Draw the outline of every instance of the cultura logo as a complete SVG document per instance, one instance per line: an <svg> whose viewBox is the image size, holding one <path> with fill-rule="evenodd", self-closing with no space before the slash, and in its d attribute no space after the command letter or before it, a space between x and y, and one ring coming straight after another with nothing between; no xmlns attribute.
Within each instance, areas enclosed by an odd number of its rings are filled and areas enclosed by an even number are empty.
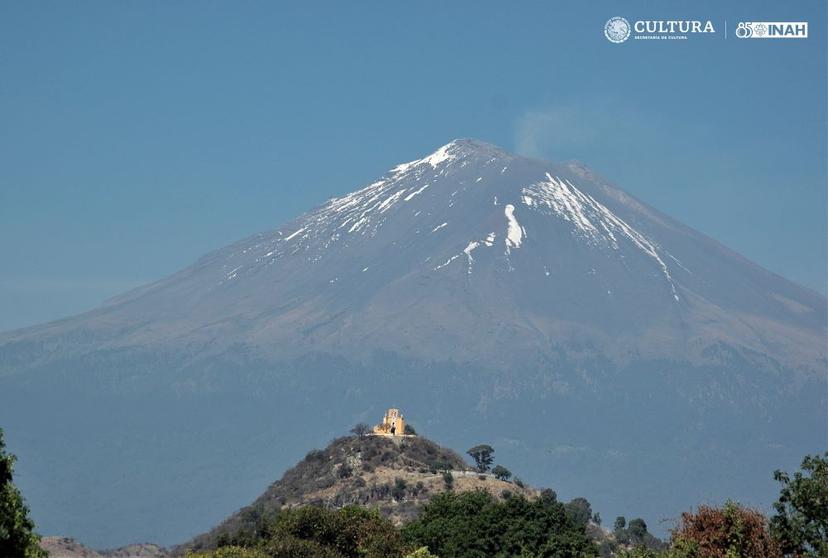
<svg viewBox="0 0 828 558"><path fill-rule="evenodd" d="M604 26L604 34L609 41L613 43L621 43L625 41L629 38L631 31L631 27L627 19L617 16L609 19Z"/></svg>
<svg viewBox="0 0 828 558"><path fill-rule="evenodd" d="M715 34L716 30L711 20L635 20L632 26L626 18L616 16L609 19L604 26L604 34L611 43L622 43L631 37L637 40L686 40L692 35Z"/></svg>
<svg viewBox="0 0 828 558"><path fill-rule="evenodd" d="M715 29L711 20L702 21L698 20L640 20L635 22L634 29L636 33L663 34L690 34L715 33Z"/></svg>

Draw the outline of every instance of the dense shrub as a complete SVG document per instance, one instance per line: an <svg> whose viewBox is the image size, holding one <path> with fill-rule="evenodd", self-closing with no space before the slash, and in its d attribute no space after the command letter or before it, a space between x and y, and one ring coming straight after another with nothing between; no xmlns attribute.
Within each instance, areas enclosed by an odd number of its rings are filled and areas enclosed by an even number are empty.
<svg viewBox="0 0 828 558"><path fill-rule="evenodd" d="M421 547L406 555L405 558L439 558L433 554L425 547Z"/></svg>
<svg viewBox="0 0 828 558"><path fill-rule="evenodd" d="M342 463L338 469L337 474L339 478L348 478L352 476L353 472L352 468L346 463Z"/></svg>
<svg viewBox="0 0 828 558"><path fill-rule="evenodd" d="M209 551L193 553L188 553L186 558L270 558L269 555L257 549L235 546L226 546L213 551Z"/></svg>
<svg viewBox="0 0 828 558"><path fill-rule="evenodd" d="M391 492L393 498L398 501L402 500L406 494L407 483L404 479L397 477Z"/></svg>
<svg viewBox="0 0 828 558"><path fill-rule="evenodd" d="M530 501L521 496L516 496L500 502L484 490L459 494L447 493L436 496L423 509L418 519L405 526L403 530L406 541L412 545L424 546L442 558L465 557L550 556L574 556L585 557L598 556L596 547L587 537L584 530L569 519L562 504L541 499Z"/></svg>
<svg viewBox="0 0 828 558"><path fill-rule="evenodd" d="M275 558L300 556L382 558L401 555L403 549L399 533L390 521L379 516L378 512L351 506L335 511L313 506L307 506L301 508L283 511L279 513L271 528L269 540L264 544L264 551Z"/></svg>

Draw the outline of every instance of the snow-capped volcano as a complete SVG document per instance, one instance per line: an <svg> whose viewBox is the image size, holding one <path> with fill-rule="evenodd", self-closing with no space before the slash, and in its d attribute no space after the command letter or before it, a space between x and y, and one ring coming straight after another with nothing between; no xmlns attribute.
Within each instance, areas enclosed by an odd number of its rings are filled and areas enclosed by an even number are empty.
<svg viewBox="0 0 828 558"><path fill-rule="evenodd" d="M486 440L536 484L551 484L567 495L602 494L593 505L607 516L630 511L620 504L637 501L651 517L664 517L711 497L763 494L773 469L823 444L826 377L826 299L763 269L698 232L658 212L577 163L554 164L518 156L474 139L452 141L425 157L397 165L356 190L333 199L282 226L216 250L176 274L123 295L86 314L0 336L0 424L23 433L20 453L42 466L29 472L33 510L46 531L71 533L106 547L124 543L112 516L135 537L172 542L204 529L253 495L315 437L324 440L339 433L330 426L354 423L394 403L444 443L460 446ZM46 400L60 420L29 420L33 406ZM168 494L168 505L147 515L153 494ZM238 458L250 472L240 479ZM713 494L722 484L739 490ZM102 505L103 494L119 500Z"/></svg>
<svg viewBox="0 0 828 558"><path fill-rule="evenodd" d="M620 254L621 243L628 242L650 256L662 271L675 299L679 300L668 269L654 244L591 196L580 191L570 180L554 177L547 171L539 181L521 186L521 177L515 179L508 166L515 158L491 146L471 140L455 140L426 157L394 167L387 175L363 188L343 197L333 199L298 223L295 231L277 231L276 236L242 251L245 255L251 251L258 256L253 264L241 263L230 271L227 278L234 279L246 271L251 273L259 264L271 265L286 255L299 254L314 261L324 258L326 253L339 242L347 246L358 235L376 238L387 221L405 221L416 228L412 235L434 233L449 226L449 220L436 224L442 218L452 219L469 233L470 239L466 246L433 270L443 269L464 254L471 274L474 259L470 252L482 246L492 248L509 264L511 250L520 248L527 231L518 221L516 214L533 211L571 223L573 237L590 245L611 248ZM481 212L477 201L491 199L490 210ZM472 205L479 223L469 220L467 204ZM470 164L481 176L472 179L473 173L463 171ZM491 222L494 229L486 234L482 224ZM501 222L497 227L494 223L499 213Z"/></svg>
<svg viewBox="0 0 828 558"><path fill-rule="evenodd" d="M241 344L269 356L295 356L313 349L353 357L379 350L405 353L408 357L451 361L480 360L501 366L512 349L529 359L566 350L567 342L588 343L615 360L629 353L697 359L706 348L722 340L794 365L818 366L825 354L818 342L825 319L824 299L758 268L707 238L649 208L577 164L556 165L515 156L487 143L457 139L422 158L395 166L368 185L330 201L271 232L259 234L212 253L176 275L117 299L83 321L114 346L179 343L183 338L196 345Z"/></svg>
<svg viewBox="0 0 828 558"><path fill-rule="evenodd" d="M262 263L271 264L286 255L311 252L320 258L336 243L348 244L357 235L376 237L387 220L406 219L417 227L413 234L419 235L432 226L431 234L448 226L448 221L436 224L440 218L455 216L474 235L475 223L469 221L465 205L481 198L491 198L491 209L480 216L480 222L490 222L494 214L501 214L501 223L497 229L471 240L463 250L470 264L473 260L470 252L480 246L495 247L497 237L505 262L513 249L519 248L527 232L517 219L512 201L523 206L517 212L533 210L571 223L573 237L589 244L619 250L619 240L630 242L650 256L663 271L668 282L673 284L667 268L654 244L591 196L582 192L568 180L545 173L541 180L522 186L509 172L509 164L515 158L491 146L472 140L455 140L426 157L394 167L387 175L363 188L340 198L334 198L295 225L299 227L294 232L279 230L269 242L255 244L253 250L268 250L257 258L253 266L238 265L228 275L228 279L237 277L239 272ZM482 174L473 180L463 169L470 164ZM458 257L460 253L452 255L440 269ZM489 167L494 166L500 176L493 177ZM413 200L422 194L422 203ZM485 174L490 183L482 184ZM512 184L503 189L503 182Z"/></svg>

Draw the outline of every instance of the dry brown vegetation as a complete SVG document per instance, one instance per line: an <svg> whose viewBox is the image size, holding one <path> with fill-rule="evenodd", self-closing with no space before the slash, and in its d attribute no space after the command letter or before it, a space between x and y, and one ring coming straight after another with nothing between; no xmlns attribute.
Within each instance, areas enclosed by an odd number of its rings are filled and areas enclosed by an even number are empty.
<svg viewBox="0 0 828 558"><path fill-rule="evenodd" d="M331 508L340 508L347 505L357 505L377 508L382 514L398 524L415 517L418 509L434 495L450 490L461 492L483 489L498 498L520 494L531 498L537 495L537 491L475 472L457 453L420 437L395 438L378 436L336 438L325 450L311 450L302 461L288 471L253 503L233 515L211 531L195 539L184 547L196 549L211 547L217 539L244 528L251 528L283 507L289 508L308 504ZM446 481L447 473L451 475L450 489Z"/></svg>

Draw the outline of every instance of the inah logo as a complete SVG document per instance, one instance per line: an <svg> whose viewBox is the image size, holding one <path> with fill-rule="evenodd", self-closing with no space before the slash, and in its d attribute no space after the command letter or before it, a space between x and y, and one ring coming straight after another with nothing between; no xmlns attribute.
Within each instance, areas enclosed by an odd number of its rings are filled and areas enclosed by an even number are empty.
<svg viewBox="0 0 828 558"><path fill-rule="evenodd" d="M735 31L736 36L739 38L765 39L776 38L808 38L808 22L739 22Z"/></svg>
<svg viewBox="0 0 828 558"><path fill-rule="evenodd" d="M613 43L621 43L625 41L629 38L631 31L629 21L622 17L617 16L609 19L606 23L604 29L604 34L609 41Z"/></svg>

